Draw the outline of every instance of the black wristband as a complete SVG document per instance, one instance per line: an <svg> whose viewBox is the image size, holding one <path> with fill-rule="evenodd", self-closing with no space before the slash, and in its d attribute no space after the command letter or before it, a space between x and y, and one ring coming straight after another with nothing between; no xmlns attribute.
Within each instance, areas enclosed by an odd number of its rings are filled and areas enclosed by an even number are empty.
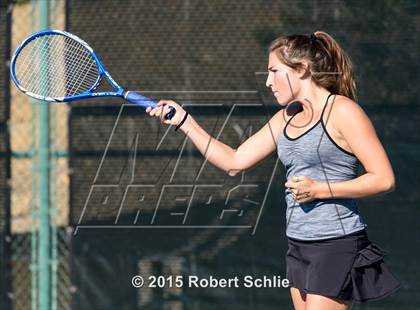
<svg viewBox="0 0 420 310"><path fill-rule="evenodd" d="M189 112L185 111L186 112L182 120L176 127L174 131L177 131L183 124L186 120L188 115L188 113Z"/></svg>

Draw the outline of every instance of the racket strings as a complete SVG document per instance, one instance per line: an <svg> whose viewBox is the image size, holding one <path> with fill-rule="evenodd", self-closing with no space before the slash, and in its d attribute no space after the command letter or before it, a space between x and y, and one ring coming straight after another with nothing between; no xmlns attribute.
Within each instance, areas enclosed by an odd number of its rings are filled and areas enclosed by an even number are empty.
<svg viewBox="0 0 420 310"><path fill-rule="evenodd" d="M85 53L82 58L82 61L78 62L77 63L77 59L71 59L70 66L69 75L72 76L75 74L80 73L81 78L77 79L72 79L73 85L69 84L69 88L73 93L77 93L80 88L84 86L83 83L84 81L88 81L89 88L95 83L98 77L98 73L97 66L95 61L89 61L91 57L90 53ZM76 64L73 69L72 64ZM94 66L94 70L92 70L92 66Z"/></svg>
<svg viewBox="0 0 420 310"><path fill-rule="evenodd" d="M25 71L20 75L18 69L18 77L20 77L21 83L30 91L43 95L48 95L52 93L63 93L53 89L52 78L51 72L54 71L57 76L63 73L60 66L57 67L53 61L51 61L52 55L47 55L46 53L51 51L51 46L50 41L38 39L33 42L31 49L26 55L25 60L29 59L29 63L26 61L23 62L27 67ZM43 62L47 57L48 60L42 69L40 77L38 80L36 74L40 72L39 62ZM46 88L48 88L46 92Z"/></svg>
<svg viewBox="0 0 420 310"><path fill-rule="evenodd" d="M90 51L81 43L71 38L57 34L41 36L28 43L21 51L16 59L15 68L16 76L20 84L28 91L41 96L57 98L72 96L83 93L91 89L97 82L99 75L99 69L97 64Z"/></svg>
<svg viewBox="0 0 420 310"><path fill-rule="evenodd" d="M98 77L98 72L96 63L90 53L79 43L70 38L65 37L66 45L68 49L66 56L64 59L64 64L61 68L67 69L63 73L65 77L66 84L65 85L66 96L72 96L89 90L95 83Z"/></svg>
<svg viewBox="0 0 420 310"><path fill-rule="evenodd" d="M26 51L25 59L22 61L22 65L19 66L19 59L17 59L17 67L16 65L17 76L21 83L28 90L38 94L44 95L46 94L38 89L43 89L45 85L49 80L51 67L47 61L47 66L44 70L43 75L43 79L36 75L40 70L40 66L39 61L41 61L41 55L45 55L47 49L49 45L47 41L38 40L33 40L33 44L30 45L31 49L29 50L23 50L21 55L25 54L23 52ZM19 70L20 68L24 68L24 71ZM40 44L44 42L44 45Z"/></svg>
<svg viewBox="0 0 420 310"><path fill-rule="evenodd" d="M48 41L37 41L32 50L32 53L36 53L40 51L40 59L30 58L29 61L28 67L25 73L28 78L28 84L29 90L33 90L33 92L42 95L47 95L49 90L52 95L53 91L54 82L60 85L56 79L56 81L52 80L51 71L54 70L56 74L61 73L60 67L53 67L51 62L46 62L46 64L43 68L41 63L37 63L33 60L43 61L48 59L50 57L46 57L46 53L50 50L51 46ZM41 76L36 76L36 72L42 71Z"/></svg>
<svg viewBox="0 0 420 310"><path fill-rule="evenodd" d="M97 70L93 75L86 71L87 64L94 64L96 65L89 52L78 42L66 37L59 37L64 38L65 48L66 46L65 55L57 69L56 62L49 62L47 68L48 73L52 70L58 74L59 79L61 75L61 83L55 83L53 88L50 91L51 94L57 94L61 93L65 96L71 96L88 90L95 82L97 78ZM50 78L43 81L45 82L41 84L41 89L44 89L50 85ZM43 49L45 51L51 50L50 42L47 42ZM47 77L51 77L51 75L47 73ZM61 57L64 53L60 53ZM87 86L83 84L87 82ZM64 75L65 79L62 78Z"/></svg>

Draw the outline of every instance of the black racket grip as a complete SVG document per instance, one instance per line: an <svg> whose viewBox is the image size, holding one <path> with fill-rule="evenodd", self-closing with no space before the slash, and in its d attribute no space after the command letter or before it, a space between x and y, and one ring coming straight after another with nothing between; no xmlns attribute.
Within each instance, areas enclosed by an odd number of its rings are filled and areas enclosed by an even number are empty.
<svg viewBox="0 0 420 310"><path fill-rule="evenodd" d="M172 119L175 114L176 114L176 109L172 106L170 106L168 107L169 111L164 117L167 121L168 120Z"/></svg>

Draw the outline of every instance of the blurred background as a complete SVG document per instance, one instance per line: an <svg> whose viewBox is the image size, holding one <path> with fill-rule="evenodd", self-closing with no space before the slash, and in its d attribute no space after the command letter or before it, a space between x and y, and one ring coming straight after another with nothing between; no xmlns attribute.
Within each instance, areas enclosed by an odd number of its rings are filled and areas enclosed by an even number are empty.
<svg viewBox="0 0 420 310"><path fill-rule="evenodd" d="M287 248L285 230L284 169L275 154L249 171L230 177L207 163L181 131L177 132L146 115L143 110L116 99L99 99L50 106L47 118L39 111L42 104L21 94L10 80L9 67L11 55L22 40L35 31L48 28L67 30L83 38L93 47L115 80L126 89L137 90L154 99L169 98L182 103L204 129L232 147L236 147L265 124L280 108L265 88L268 43L280 34L307 34L319 30L329 32L349 54L355 66L359 103L371 119L394 167L398 187L390 194L360 200L360 210L371 240L387 252L386 263L402 283L402 288L388 298L362 305L354 305L352 309L420 309L420 195L420 156L419 56L420 6L418 1L296 1L252 0L246 1L144 0L1 0L0 5L0 56L2 67L0 84L0 309L293 309L288 288L190 288L186 287L132 288L131 279L134 275L167 277L173 275L227 278L237 276L286 276L285 256ZM47 149L39 144L42 133L49 136Z"/></svg>

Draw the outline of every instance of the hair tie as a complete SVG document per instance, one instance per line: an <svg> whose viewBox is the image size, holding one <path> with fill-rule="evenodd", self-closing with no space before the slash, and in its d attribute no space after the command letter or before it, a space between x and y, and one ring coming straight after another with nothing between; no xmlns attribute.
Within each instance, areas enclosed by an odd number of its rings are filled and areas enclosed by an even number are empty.
<svg viewBox="0 0 420 310"><path fill-rule="evenodd" d="M175 131L177 131L183 124L187 118L188 114L188 113L189 112L185 111L187 113L185 113L183 118L182 121L178 124L174 130Z"/></svg>

